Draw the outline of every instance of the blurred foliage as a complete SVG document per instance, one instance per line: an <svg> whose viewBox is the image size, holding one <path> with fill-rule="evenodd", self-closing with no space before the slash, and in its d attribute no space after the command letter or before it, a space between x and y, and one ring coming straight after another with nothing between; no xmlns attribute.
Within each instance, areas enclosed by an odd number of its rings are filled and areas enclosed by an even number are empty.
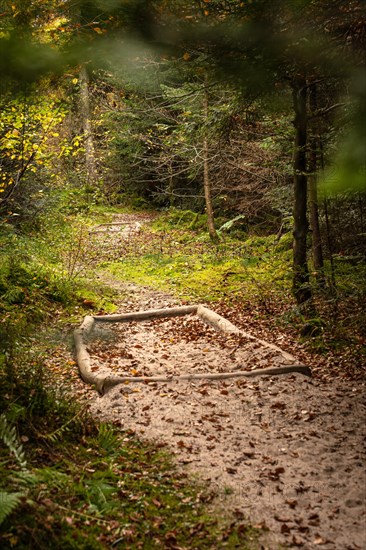
<svg viewBox="0 0 366 550"><path fill-rule="evenodd" d="M349 138L340 144L340 151L332 170L333 187L337 189L343 186L345 180L359 189L363 184L365 133L359 121L364 119L365 92L362 53L365 47L365 33L366 12L364 2L357 0L350 3L343 0L337 2L306 0L256 0L251 2L212 0L205 2L194 0L146 0L109 1L85 0L56 2L51 0L3 2L0 32L0 68L3 89L11 80L21 86L48 73L59 75L86 60L91 61L95 67L108 66L121 71L126 67L131 71L138 60L153 56L180 59L182 72L204 54L214 65L218 79L229 79L249 96L272 92L275 87L296 77L299 73L320 79L335 77L348 83L353 110L349 125ZM201 67L208 64L201 59Z"/></svg>

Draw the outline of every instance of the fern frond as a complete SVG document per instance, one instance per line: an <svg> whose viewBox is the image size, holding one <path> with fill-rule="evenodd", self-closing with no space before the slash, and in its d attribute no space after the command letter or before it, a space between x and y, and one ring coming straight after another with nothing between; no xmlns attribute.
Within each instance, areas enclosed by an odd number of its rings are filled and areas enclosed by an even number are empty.
<svg viewBox="0 0 366 550"><path fill-rule="evenodd" d="M38 469L37 473L39 482L44 483L50 488L57 488L60 490L64 489L69 483L69 477L67 474L57 470L56 467L43 467L45 468Z"/></svg>
<svg viewBox="0 0 366 550"><path fill-rule="evenodd" d="M82 407L76 414L61 426L53 432L52 433L44 434L39 434L41 438L47 439L53 443L55 443L62 439L63 435L67 432L71 431L71 428L68 426L73 422L86 411L86 407Z"/></svg>
<svg viewBox="0 0 366 550"><path fill-rule="evenodd" d="M0 524L12 513L19 504L21 499L23 495L22 493L8 493L0 490Z"/></svg>
<svg viewBox="0 0 366 550"><path fill-rule="evenodd" d="M86 490L86 494L89 501L89 509L96 513L100 513L107 512L107 510L112 510L116 504L111 497L116 491L116 487L97 479L91 479L85 486Z"/></svg>
<svg viewBox="0 0 366 550"><path fill-rule="evenodd" d="M25 469L27 465L26 462L25 455L22 444L18 440L15 428L14 426L9 425L6 417L3 413L0 417L0 440L2 440L9 449L10 451L15 457L18 463L22 469Z"/></svg>
<svg viewBox="0 0 366 550"><path fill-rule="evenodd" d="M22 485L26 487L31 487L36 485L39 484L40 480L38 473L31 472L27 470L21 470L23 471L13 472L13 476L18 485Z"/></svg>
<svg viewBox="0 0 366 550"><path fill-rule="evenodd" d="M244 219L247 217L244 215L239 215L234 218L228 221L221 226L217 231L219 233L223 232L221 231L226 231L230 230L235 223L236 222L242 219Z"/></svg>
<svg viewBox="0 0 366 550"><path fill-rule="evenodd" d="M100 424L99 428L98 439L99 444L102 448L108 452L114 452L118 447L118 438L115 433L112 427L106 424Z"/></svg>

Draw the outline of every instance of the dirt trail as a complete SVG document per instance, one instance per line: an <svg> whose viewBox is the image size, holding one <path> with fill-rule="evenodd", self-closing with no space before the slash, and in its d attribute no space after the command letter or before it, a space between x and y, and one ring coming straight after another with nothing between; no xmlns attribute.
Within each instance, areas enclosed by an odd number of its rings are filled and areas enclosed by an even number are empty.
<svg viewBox="0 0 366 550"><path fill-rule="evenodd" d="M123 429L132 429L141 437L165 443L174 454L179 465L209 484L215 494L214 505L227 514L242 518L247 517L263 531L263 548L274 549L283 545L290 548L355 550L366 548L365 497L365 432L364 425L366 406L363 385L337 381L328 384L296 374L248 380L177 382L117 386L101 397L92 393L89 400L91 411L101 419L119 423ZM107 366L117 373L142 375L222 372L244 366L249 369L270 366L277 362L276 355L251 343L239 342L232 337L224 336L205 326L193 316L188 317L103 326L89 343L89 350L96 369ZM119 281L103 275L104 281L124 294L120 312L128 312L181 305L167 294ZM133 238L132 226L138 230L143 219L130 216L126 238Z"/></svg>

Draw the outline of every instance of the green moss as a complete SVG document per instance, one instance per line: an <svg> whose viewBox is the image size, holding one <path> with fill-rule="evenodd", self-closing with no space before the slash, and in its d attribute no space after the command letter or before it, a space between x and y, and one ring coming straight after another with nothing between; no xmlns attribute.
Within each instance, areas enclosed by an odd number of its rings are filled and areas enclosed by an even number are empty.
<svg viewBox="0 0 366 550"><path fill-rule="evenodd" d="M171 217L163 216L163 221L153 222L154 232L149 232L146 228L140 248L125 255L121 261L104 264L117 278L171 291L177 295L188 299L214 301L226 296L241 297L248 299L271 296L277 293L289 292L291 271L291 251L284 247L277 246L275 236L259 237L252 236L243 242L232 237L217 245L213 245L207 236L187 230L186 226L181 230L176 228L166 231L167 220L174 221L178 214L183 217L185 223L193 217L190 211L179 212L173 211Z"/></svg>
<svg viewBox="0 0 366 550"><path fill-rule="evenodd" d="M153 229L161 231L168 231L175 228L179 228L179 230L202 231L207 231L207 214L200 214L189 210L169 209L169 211L158 217L154 222L152 226Z"/></svg>

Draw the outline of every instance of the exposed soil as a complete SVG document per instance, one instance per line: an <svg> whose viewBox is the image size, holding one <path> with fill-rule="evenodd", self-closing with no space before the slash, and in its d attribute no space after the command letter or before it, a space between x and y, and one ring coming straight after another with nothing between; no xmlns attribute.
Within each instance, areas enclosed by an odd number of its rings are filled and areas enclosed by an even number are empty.
<svg viewBox="0 0 366 550"><path fill-rule="evenodd" d="M209 486L215 495L213 504L224 513L241 519L246 517L263 532L263 548L274 549L280 546L309 549L315 548L356 550L366 548L365 471L365 407L364 382L308 378L298 374L239 380L125 384L117 386L101 397L88 388L87 394L91 411L102 420L111 420L123 428L135 431L140 437L166 444L182 468ZM195 316L102 326L87 345L96 369L110 368L114 373L131 375L178 374L264 368L284 362L278 354L252 342L219 333L204 325ZM122 291L121 313L182 305L167 294L109 278L104 281ZM144 221L137 218L128 218L128 238L133 238L132 224Z"/></svg>

